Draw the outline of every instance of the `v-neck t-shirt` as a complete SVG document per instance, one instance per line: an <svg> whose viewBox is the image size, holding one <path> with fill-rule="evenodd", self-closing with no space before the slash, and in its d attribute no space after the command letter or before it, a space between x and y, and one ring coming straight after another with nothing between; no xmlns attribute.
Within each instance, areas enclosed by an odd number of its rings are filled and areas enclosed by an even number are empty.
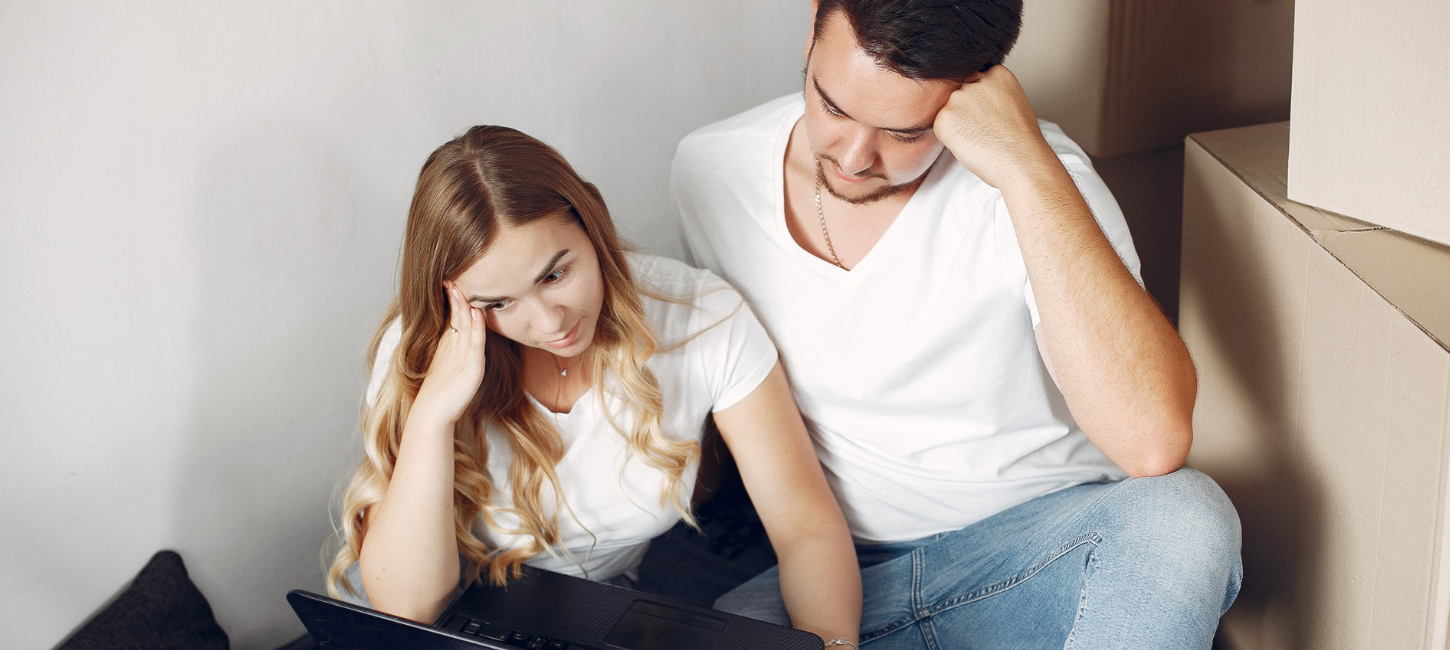
<svg viewBox="0 0 1450 650"><path fill-rule="evenodd" d="M784 157L791 130L804 113L803 95L796 92L692 133L679 144L672 171L671 190L693 262L714 271L744 294L774 339L822 464L856 538L865 543L900 542L959 529L1026 501L1073 485L1127 476L1082 435L1044 364L1034 338L1037 310L1011 219L1001 193L962 167L945 148L922 183L872 249L849 272L811 254L794 241L785 222ZM1141 284L1139 262L1121 211L1082 150L1050 122L1040 122L1043 135L1065 165L1122 261Z"/></svg>
<svg viewBox="0 0 1450 650"><path fill-rule="evenodd" d="M553 553L542 553L525 562L532 566L594 580L607 580L634 571L648 548L649 540L669 530L681 517L674 507L662 501L665 474L630 452L623 434L610 421L610 416L628 431L635 415L617 396L620 389L612 375L605 378L603 400L593 387L565 413L553 413L531 396L530 401L557 429L566 452L556 467L565 508L559 517L561 544ZM777 351L754 314L737 292L713 274L667 258L631 253L627 260L637 283L659 295L681 298L681 303L669 302L642 294L646 318L658 336L660 350L645 363L658 381L664 408L660 429L671 439L700 441L707 414L734 406L757 388L777 363ZM474 532L494 549L526 546L527 538L513 532L520 520L514 513L509 471L512 455L508 440L491 425L486 433L489 450L487 469L494 488L497 531L475 521ZM401 321L394 321L380 342L368 391L368 404L374 403L390 360L401 338ZM680 497L688 504L699 466L694 462L684 471ZM552 514L553 492L547 483L541 500Z"/></svg>

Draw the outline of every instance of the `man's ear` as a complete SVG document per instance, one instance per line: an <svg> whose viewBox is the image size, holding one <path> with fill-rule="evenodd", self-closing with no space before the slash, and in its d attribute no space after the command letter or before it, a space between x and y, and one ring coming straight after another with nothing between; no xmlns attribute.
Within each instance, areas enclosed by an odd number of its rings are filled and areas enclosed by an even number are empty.
<svg viewBox="0 0 1450 650"><path fill-rule="evenodd" d="M813 44L815 31L815 23L816 17L819 7L819 0L812 0L811 7L811 21L805 52L805 57L808 63Z"/></svg>

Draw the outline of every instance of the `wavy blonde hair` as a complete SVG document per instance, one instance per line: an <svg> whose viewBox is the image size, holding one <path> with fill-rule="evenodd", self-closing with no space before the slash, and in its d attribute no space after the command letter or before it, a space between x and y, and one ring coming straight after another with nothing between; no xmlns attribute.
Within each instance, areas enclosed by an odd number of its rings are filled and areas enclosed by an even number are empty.
<svg viewBox="0 0 1450 650"><path fill-rule="evenodd" d="M584 359L602 405L606 372L613 376L633 423L610 422L626 439L629 451L664 474L661 506L673 506L687 522L695 523L683 494L683 473L699 454L698 442L672 440L661 429L663 401L657 380L645 364L660 346L655 332L645 317L640 293L655 295L636 284L598 188L582 179L557 151L530 136L506 127L478 126L434 151L423 166L411 204L402 256L399 291L371 342L367 360L371 368L384 333L395 319L401 319L401 340L390 361L376 401L363 414L364 457L347 486L338 527L339 547L327 573L328 591L335 596L352 589L343 576L361 554L366 510L381 500L389 484L407 417L449 318L443 281L455 279L483 255L502 227L515 227L546 218L573 219L583 227L597 253L605 294L590 353ZM566 509L555 468L565 451L558 431L529 401L523 388L520 344L500 336L489 336L486 343L487 371L472 401L454 428L454 529L469 585L486 570L491 583L502 584L530 557L559 549L559 511ZM490 426L503 435L513 451L509 474L514 514L520 522L516 530L501 529L487 466L489 451L485 430ZM472 524L480 517L490 529L532 540L515 549L492 549L474 534ZM546 482L554 498L543 497Z"/></svg>

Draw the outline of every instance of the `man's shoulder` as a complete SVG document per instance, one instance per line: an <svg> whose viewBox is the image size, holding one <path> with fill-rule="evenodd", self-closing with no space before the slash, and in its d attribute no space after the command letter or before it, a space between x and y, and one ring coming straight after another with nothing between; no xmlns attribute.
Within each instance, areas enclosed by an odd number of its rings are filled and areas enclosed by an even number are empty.
<svg viewBox="0 0 1450 650"><path fill-rule="evenodd" d="M747 149L753 145L768 145L772 143L783 122L793 114L803 112L803 96L799 91L770 101L725 119L704 126L694 131L680 141L675 161L690 160L694 155L718 156L721 150L738 150Z"/></svg>
<svg viewBox="0 0 1450 650"><path fill-rule="evenodd" d="M1086 151L1067 135L1058 124L1045 120L1038 119L1039 125L1043 136L1049 145L1064 163L1078 162L1090 165L1090 160Z"/></svg>

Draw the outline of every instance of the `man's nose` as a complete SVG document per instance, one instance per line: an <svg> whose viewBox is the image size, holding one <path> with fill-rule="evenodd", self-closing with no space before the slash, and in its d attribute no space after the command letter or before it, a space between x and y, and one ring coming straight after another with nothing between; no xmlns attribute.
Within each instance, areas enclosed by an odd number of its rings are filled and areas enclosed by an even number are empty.
<svg viewBox="0 0 1450 650"><path fill-rule="evenodd" d="M876 154L870 133L863 129L853 129L844 141L844 147L836 159L842 171L848 174L858 175L865 172L873 165Z"/></svg>

